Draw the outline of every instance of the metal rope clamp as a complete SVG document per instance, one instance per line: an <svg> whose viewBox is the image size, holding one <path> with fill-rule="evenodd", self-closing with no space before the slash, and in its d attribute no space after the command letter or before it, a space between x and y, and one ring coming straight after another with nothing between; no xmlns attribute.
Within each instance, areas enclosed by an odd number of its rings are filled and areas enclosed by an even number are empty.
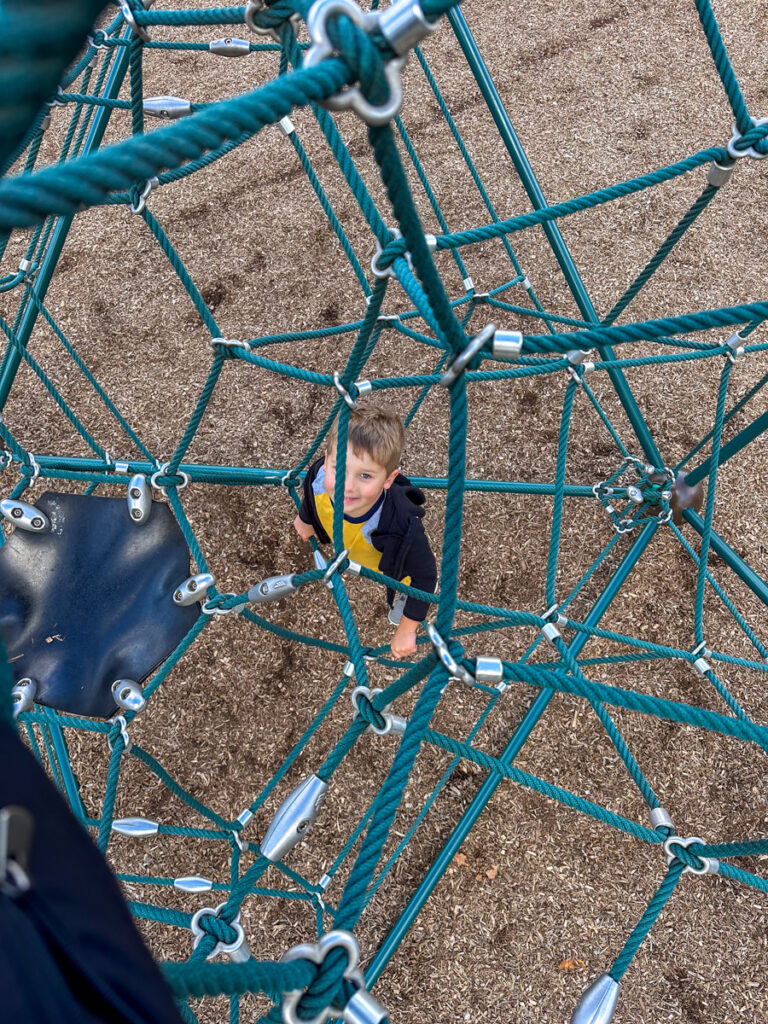
<svg viewBox="0 0 768 1024"><path fill-rule="evenodd" d="M388 713L392 704L388 704L378 712L383 717L385 725L380 728L370 722L366 731L382 736L392 733L396 735L403 735L407 726L407 720L399 716ZM350 695L351 702L357 714L361 714L358 702L358 697L363 696L372 704L374 696L383 692L381 688L370 688L363 686L355 686Z"/></svg>
<svg viewBox="0 0 768 1024"><path fill-rule="evenodd" d="M31 468L32 471L29 483L30 487L36 482L40 475L41 470L38 462L33 454L27 452L26 457L26 462L22 467L22 473L26 467Z"/></svg>
<svg viewBox="0 0 768 1024"><path fill-rule="evenodd" d="M695 836L683 838L673 835L665 840L663 844L667 865L671 866L674 860L678 859L672 849L673 844L686 849L695 843L706 845L703 839ZM698 857L702 864L701 868L695 868L686 864L682 873L689 872L697 875L712 874L717 874L719 870L719 861L715 858L707 858L694 853Z"/></svg>
<svg viewBox="0 0 768 1024"><path fill-rule="evenodd" d="M224 943L220 939L205 959L210 960L214 958L221 953L225 953L234 963L243 963L248 961L251 956L250 951L245 941L244 931L240 923L240 911L228 925L236 932L236 939L231 943ZM200 909L193 915L190 926L194 936L193 949L196 949L202 939L208 934L201 925L200 921L205 914L220 919L220 914L226 905L225 901L215 908L205 907Z"/></svg>
<svg viewBox="0 0 768 1024"><path fill-rule="evenodd" d="M135 214L139 214L143 213L146 207L146 201L150 194L153 188L157 187L160 183L158 177L153 177L147 180L141 193L137 201L131 201L128 205L131 213Z"/></svg>
<svg viewBox="0 0 768 1024"><path fill-rule="evenodd" d="M342 564L349 554L349 550L345 548L340 552L326 568L324 573L323 580L330 589L333 584L333 576Z"/></svg>
<svg viewBox="0 0 768 1024"><path fill-rule="evenodd" d="M15 684L11 691L12 708L13 718L17 718L20 714L32 710L34 706L34 700L37 689L37 681L30 677L24 677Z"/></svg>
<svg viewBox="0 0 768 1024"><path fill-rule="evenodd" d="M465 350L456 357L441 377L439 381L440 386L447 388L451 386L475 356L493 340L497 327L493 324L489 324L473 337Z"/></svg>
<svg viewBox="0 0 768 1024"><path fill-rule="evenodd" d="M397 0L383 12L364 13L353 0L315 0L307 15L307 27L311 42L303 63L306 68L316 67L323 60L334 55L334 48L327 31L328 17L344 15L369 36L379 32L397 56L385 63L385 75L389 91L389 99L378 107L370 103L357 86L350 86L321 103L330 110L352 109L370 125L385 125L399 113L402 101L402 85L400 74L406 62L408 52L437 27L427 21L418 0Z"/></svg>
<svg viewBox="0 0 768 1024"><path fill-rule="evenodd" d="M268 6L261 0L248 0L245 6L244 15L244 22L254 34L271 37L276 43L281 43L280 29L276 26L262 26L256 22L256 16L263 11L269 11ZM295 12L287 20L291 25L296 35L298 31L301 24L301 16ZM235 55L228 52L226 55Z"/></svg>
<svg viewBox="0 0 768 1024"><path fill-rule="evenodd" d="M137 36L144 42L150 42L151 36L145 27L138 24L133 11L128 0L119 0L119 4L123 18L126 24L131 30L133 34Z"/></svg>
<svg viewBox="0 0 768 1024"><path fill-rule="evenodd" d="M397 279L397 275L392 264L385 267L380 267L380 259L384 250L378 238L375 238L375 251L371 261L371 270L374 276L378 278L391 277ZM424 233L424 240L430 253L435 253L437 246L437 239L434 234ZM410 250L406 250L403 254L411 273L415 273ZM397 239L403 239L402 232L397 228L389 228L390 233ZM395 315L381 315L376 319L400 319Z"/></svg>
<svg viewBox="0 0 768 1024"><path fill-rule="evenodd" d="M51 522L47 515L33 505L22 501L8 498L0 501L0 516L6 519L16 527L32 533L45 533L51 531Z"/></svg>
<svg viewBox="0 0 768 1024"><path fill-rule="evenodd" d="M459 680L473 687L475 681L470 672L456 661L451 654L447 645L432 623L425 622L424 627L427 634L434 647L439 659L448 671L451 677Z"/></svg>
<svg viewBox="0 0 768 1024"><path fill-rule="evenodd" d="M221 350L227 350L242 349L250 351L250 345L245 341L237 339L209 338L209 344L215 355Z"/></svg>
<svg viewBox="0 0 768 1024"><path fill-rule="evenodd" d="M734 365L737 360L745 355L745 350L743 344L744 340L741 336L740 332L734 332L726 343L728 350L725 354L728 360Z"/></svg>
<svg viewBox="0 0 768 1024"><path fill-rule="evenodd" d="M353 410L357 408L357 403L356 399L372 392L372 386L370 381L364 380L355 381L353 386L356 392L355 399L341 382L339 371L334 371L333 376L334 386L347 405Z"/></svg>
<svg viewBox="0 0 768 1024"><path fill-rule="evenodd" d="M167 487L158 483L159 478L164 475L171 462L166 462L159 465L157 470L150 478L150 483L152 487L158 489L164 497L168 498L168 491ZM178 485L174 485L178 491L184 489L190 482L190 475L184 471L178 470L175 475L182 477L182 483Z"/></svg>
<svg viewBox="0 0 768 1024"><path fill-rule="evenodd" d="M121 713L108 720L111 725L118 725L124 745L124 749L123 753L127 753L131 750L132 744L128 732L126 719ZM111 737L107 734L107 740L110 751L114 750L113 749Z"/></svg>
<svg viewBox="0 0 768 1024"><path fill-rule="evenodd" d="M247 605L248 601L241 601L240 603L227 607L222 607L221 603L230 598L239 596L231 593L218 593L211 597L204 595L201 599L200 609L201 613L210 616L224 616L232 613L239 614Z"/></svg>
<svg viewBox="0 0 768 1024"><path fill-rule="evenodd" d="M744 149L737 149L735 144L744 136L738 130L736 123L732 124L732 136L726 147L729 156L733 159L739 159L747 156L758 160L765 159L768 154L761 153L755 149L754 145ZM768 124L768 117L764 117L753 121L752 127L754 128Z"/></svg>
<svg viewBox="0 0 768 1024"><path fill-rule="evenodd" d="M292 990L284 993L282 1005L283 1024L322 1024L329 1017L341 1017L345 1024L383 1024L388 1015L384 1007L367 991L363 974L359 966L359 949L356 939L349 931L334 930L322 936L317 943L297 945L284 954L280 962L285 963L303 959L322 966L328 953L335 948L343 948L348 956L348 962L342 977L356 988L355 994L343 1008L333 1003L311 1018L299 1017L296 1010L305 992L301 990Z"/></svg>

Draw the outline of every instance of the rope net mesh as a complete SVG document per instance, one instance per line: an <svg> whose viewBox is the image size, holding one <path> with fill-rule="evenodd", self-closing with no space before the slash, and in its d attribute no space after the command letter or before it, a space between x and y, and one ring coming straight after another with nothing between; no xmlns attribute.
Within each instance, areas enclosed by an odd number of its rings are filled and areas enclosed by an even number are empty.
<svg viewBox="0 0 768 1024"><path fill-rule="evenodd" d="M169 502L199 572L215 575L190 634L144 685L145 708L107 721L80 719L37 704L16 722L113 865L189 1020L224 1020L223 1002L197 1001L203 993L229 998L229 1019L307 1020L346 1006L359 985L342 978L346 955L276 964L287 950L336 928L356 935L371 989L440 880L452 887L463 870L490 888L509 847L523 887L531 839L507 820L486 849L488 815L548 822L545 857L573 839L576 861L590 879L588 847L614 848L625 861L634 917L590 928L590 907L572 906L590 953L589 972L618 984L667 901L758 899L768 886L757 870L768 844L757 798L711 812L703 770L713 767L724 789L747 792L764 771L767 583L759 575L759 538L735 527L734 500L759 511L759 476L749 451L762 450L767 304L749 291L725 294L713 269L710 292L669 302L666 271L737 207L739 187L768 149L767 129L746 105L708 0L692 2L708 70L731 117L708 148L670 154L672 162L549 204L458 6L434 3L423 12L443 27L407 64L402 115L366 130L350 112L332 116L320 103L354 80L374 107L386 100L387 42L342 18L330 22L333 54L307 68L306 7L281 2L256 12L252 32L243 7L145 10L133 1L102 22L6 154L0 189L2 330L7 341L0 376L3 495L28 501L46 487L124 496L135 473L152 479L156 497ZM404 664L390 654L383 589L415 590L345 560L337 518L332 547L305 549L290 532L304 477L335 420L344 439L351 405L369 395L403 413L409 442L403 469L428 495L427 528L440 568L431 635L420 631L416 658ZM310 777L328 786L325 803L300 843L273 862L259 846L282 801ZM247 592L260 581L292 572L294 592L280 604L253 604ZM577 1003L588 974L557 981L557 1020ZM475 921L489 946L509 938L514 909L490 929ZM467 1005L454 1019L496 1020L487 1006ZM611 239L614 277L597 277ZM284 992L307 988L297 1008L285 1008ZM354 685L380 691L356 703L349 703ZM390 992L392 1021L410 1013ZM610 901L601 899L594 919L610 917ZM217 942L238 946L230 964ZM155 128L156 114L179 122Z"/></svg>

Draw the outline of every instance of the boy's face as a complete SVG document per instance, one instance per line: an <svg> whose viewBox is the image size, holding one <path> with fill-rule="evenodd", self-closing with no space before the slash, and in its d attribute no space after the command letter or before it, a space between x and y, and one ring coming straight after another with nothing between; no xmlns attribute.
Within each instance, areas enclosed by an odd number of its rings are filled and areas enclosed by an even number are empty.
<svg viewBox="0 0 768 1024"><path fill-rule="evenodd" d="M372 508L384 490L389 488L398 474L397 468L390 473L367 453L355 451L352 447L347 447L346 470L344 493L344 514L356 518L361 517ZM333 501L336 472L336 449L328 451L325 458L325 491Z"/></svg>

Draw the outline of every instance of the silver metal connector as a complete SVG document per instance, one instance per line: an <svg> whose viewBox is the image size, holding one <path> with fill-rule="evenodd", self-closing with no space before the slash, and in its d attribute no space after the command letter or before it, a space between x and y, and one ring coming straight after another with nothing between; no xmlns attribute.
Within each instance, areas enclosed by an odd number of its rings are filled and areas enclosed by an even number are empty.
<svg viewBox="0 0 768 1024"><path fill-rule="evenodd" d="M260 846L261 852L268 860L275 862L283 859L305 836L316 819L324 802L329 785L317 776L313 774L297 786L283 802L274 817Z"/></svg>
<svg viewBox="0 0 768 1024"><path fill-rule="evenodd" d="M184 607L206 600L209 589L215 584L215 578L211 573L205 572L190 576L176 588L173 594L173 600L176 605Z"/></svg>
<svg viewBox="0 0 768 1024"><path fill-rule="evenodd" d="M295 592L298 588L293 583L296 574L292 573L268 578L250 588L247 595L249 603L256 604L267 603L280 600Z"/></svg>

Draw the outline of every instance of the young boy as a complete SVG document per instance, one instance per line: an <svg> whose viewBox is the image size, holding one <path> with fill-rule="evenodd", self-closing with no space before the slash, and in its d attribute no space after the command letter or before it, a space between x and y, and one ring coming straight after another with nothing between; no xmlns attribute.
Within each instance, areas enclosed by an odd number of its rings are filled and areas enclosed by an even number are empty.
<svg viewBox="0 0 768 1024"><path fill-rule="evenodd" d="M405 430L399 418L391 411L372 405L361 405L352 411L349 418L344 495L344 546L349 552L349 558L367 567L425 591L434 591L437 577L435 561L421 521L424 515L424 493L398 471ZM314 535L320 543L328 543L333 533L333 505L337 457L335 427L328 438L326 455L311 466L305 476L303 503L293 524L300 537L307 541ZM428 603L401 594L396 601L394 590L387 589L387 599L391 609L390 620L398 625L390 646L393 656L401 658L416 652L416 629L428 612Z"/></svg>

